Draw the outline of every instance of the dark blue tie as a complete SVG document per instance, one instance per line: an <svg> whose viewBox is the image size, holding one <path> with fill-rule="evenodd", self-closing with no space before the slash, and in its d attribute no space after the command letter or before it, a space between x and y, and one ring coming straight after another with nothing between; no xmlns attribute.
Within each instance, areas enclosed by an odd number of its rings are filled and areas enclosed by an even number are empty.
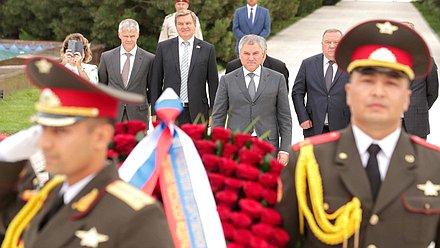
<svg viewBox="0 0 440 248"><path fill-rule="evenodd" d="M249 24L250 30L252 30L253 22L253 8L250 9Z"/></svg>

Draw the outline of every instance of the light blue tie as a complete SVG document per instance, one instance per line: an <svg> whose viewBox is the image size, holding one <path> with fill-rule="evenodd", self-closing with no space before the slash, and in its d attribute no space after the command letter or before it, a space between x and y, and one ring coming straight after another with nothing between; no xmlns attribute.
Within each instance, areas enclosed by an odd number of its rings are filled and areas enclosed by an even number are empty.
<svg viewBox="0 0 440 248"><path fill-rule="evenodd" d="M183 43L182 41L183 47L183 49L182 62L180 66L181 76L181 83L180 96L181 100L184 104L188 102L188 94L187 85L189 69L189 48L190 44L188 41L184 41Z"/></svg>

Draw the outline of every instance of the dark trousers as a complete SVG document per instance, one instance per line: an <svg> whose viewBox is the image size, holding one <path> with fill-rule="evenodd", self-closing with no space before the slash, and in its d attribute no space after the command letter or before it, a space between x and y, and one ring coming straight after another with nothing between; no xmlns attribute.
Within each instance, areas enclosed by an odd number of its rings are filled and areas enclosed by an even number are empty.
<svg viewBox="0 0 440 248"><path fill-rule="evenodd" d="M179 125L188 123L192 123L189 110L189 107L184 107L182 111L178 117L177 116L176 124Z"/></svg>

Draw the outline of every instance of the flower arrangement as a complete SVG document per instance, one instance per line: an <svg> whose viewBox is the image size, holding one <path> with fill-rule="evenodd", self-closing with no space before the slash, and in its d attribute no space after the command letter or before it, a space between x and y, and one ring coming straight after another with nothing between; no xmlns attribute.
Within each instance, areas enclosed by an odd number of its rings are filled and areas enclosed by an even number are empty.
<svg viewBox="0 0 440 248"><path fill-rule="evenodd" d="M270 144L248 134L233 134L230 130L217 127L212 128L212 132L208 134L206 125L183 124L180 128L192 138L205 166L215 198L219 215L221 220L228 248L251 247L266 248L273 247L284 247L289 239L288 234L281 227L281 216L273 208L277 201L277 188L280 173L284 166L273 158L272 154L276 149Z"/></svg>

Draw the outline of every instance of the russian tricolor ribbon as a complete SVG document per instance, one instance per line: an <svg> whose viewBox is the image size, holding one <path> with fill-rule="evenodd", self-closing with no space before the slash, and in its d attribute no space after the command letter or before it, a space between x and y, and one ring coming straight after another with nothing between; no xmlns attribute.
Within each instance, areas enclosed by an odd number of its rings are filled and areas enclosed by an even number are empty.
<svg viewBox="0 0 440 248"><path fill-rule="evenodd" d="M192 141L186 134L173 123L183 109L179 98L172 89L168 87L156 103L155 108L157 115L162 121L151 134L145 137L132 151L119 170L120 178L151 195L159 182L164 207L171 233L176 247L217 247L221 248L226 247L222 227L216 208L215 202L204 166Z"/></svg>

